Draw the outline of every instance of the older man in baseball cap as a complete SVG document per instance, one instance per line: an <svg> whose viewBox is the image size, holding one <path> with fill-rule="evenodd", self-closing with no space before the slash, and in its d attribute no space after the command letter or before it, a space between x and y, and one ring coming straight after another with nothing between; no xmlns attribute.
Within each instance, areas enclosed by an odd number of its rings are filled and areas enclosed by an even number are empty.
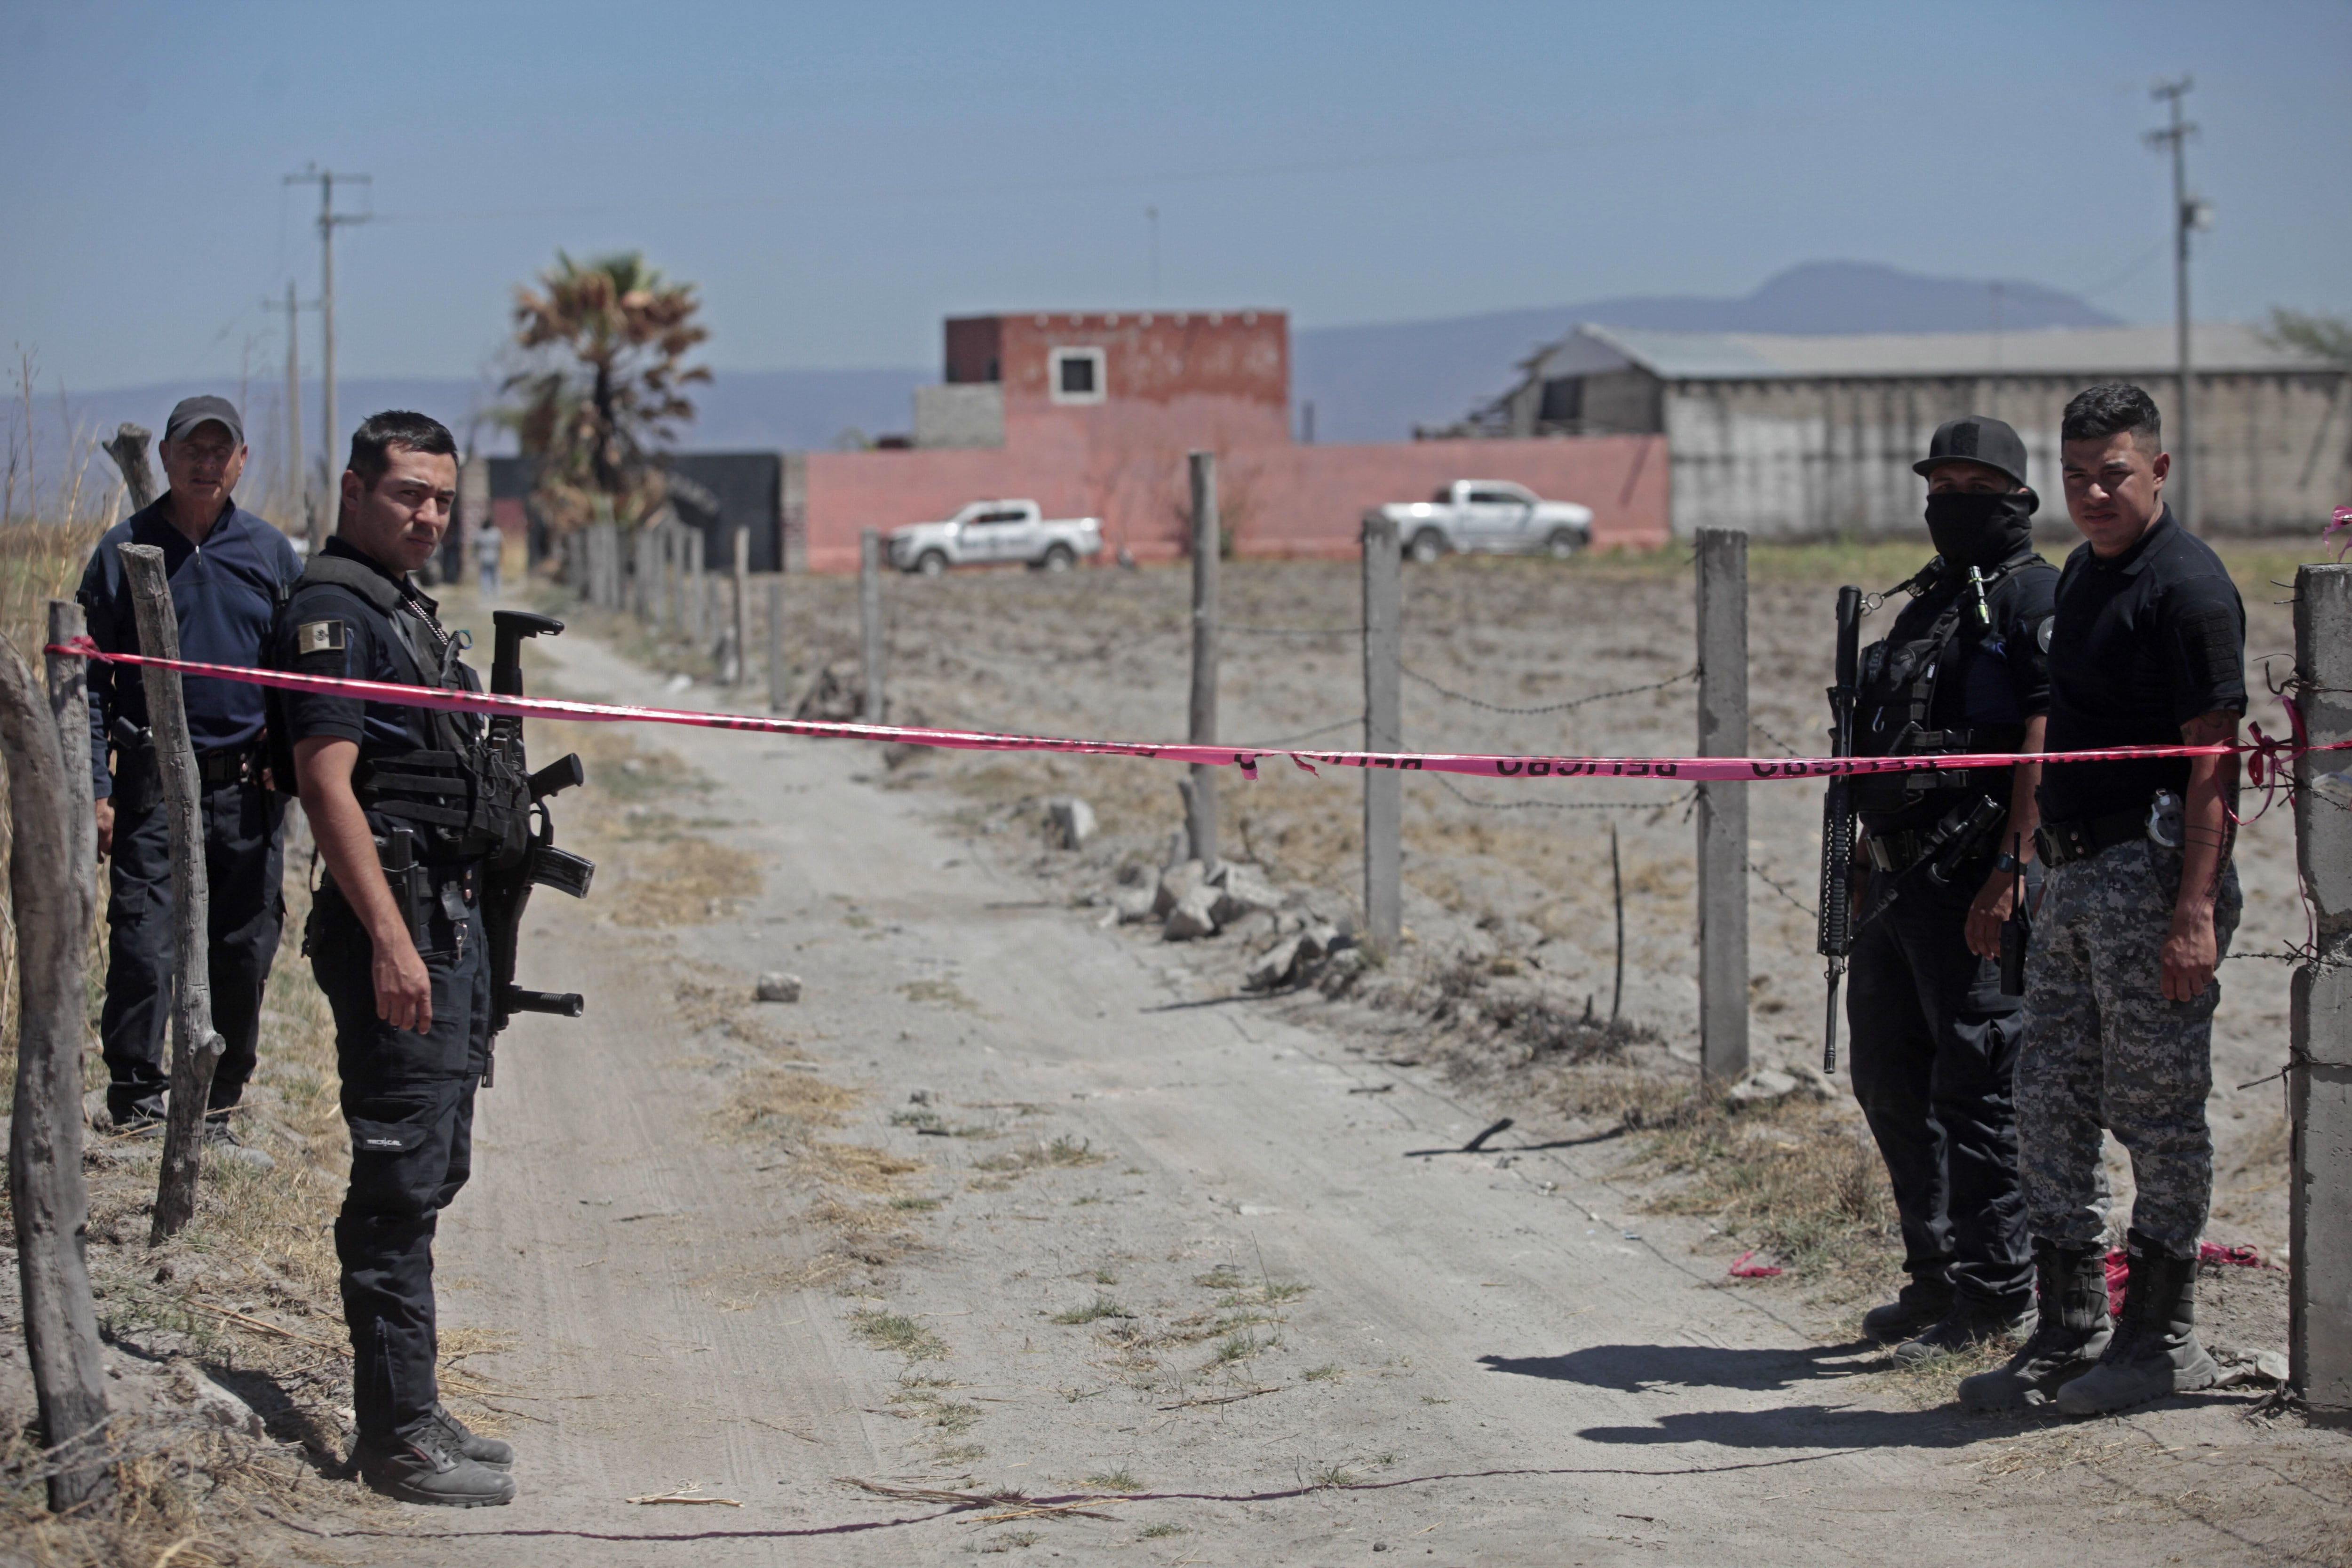
<svg viewBox="0 0 2352 1568"><path fill-rule="evenodd" d="M259 666L277 606L299 574L299 561L284 534L233 500L247 455L240 412L226 397L186 397L173 408L158 449L169 488L158 500L105 533L88 565L79 593L92 639L103 651L140 652L136 618L118 549L126 542L163 549L184 658L231 666ZM174 967L170 846L140 672L92 660L89 681L99 853L110 858L110 952L100 1037L109 1072L108 1108L118 1129L152 1126L163 1114L168 1081L162 1055ZM226 1042L210 1089L205 1142L210 1154L266 1167L268 1156L240 1142L228 1121L255 1066L261 994L280 937L283 804L262 782L262 689L239 683L190 677L183 687L200 779L209 893L210 977L215 1026Z"/></svg>

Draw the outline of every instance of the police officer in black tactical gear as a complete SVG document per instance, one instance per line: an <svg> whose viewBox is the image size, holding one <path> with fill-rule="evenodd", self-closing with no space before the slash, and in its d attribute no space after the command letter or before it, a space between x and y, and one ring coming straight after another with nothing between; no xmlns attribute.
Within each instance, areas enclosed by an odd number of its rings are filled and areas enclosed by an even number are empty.
<svg viewBox="0 0 2352 1568"><path fill-rule="evenodd" d="M2000 931L2023 880L2029 900L2040 876L2032 863L2039 763L2006 768L1867 775L1854 780L1853 803L1864 830L1848 1009L1853 1088L1886 1164L1901 1221L1909 1280L1896 1300L1865 1314L1863 1331L1907 1363L2007 1334L2032 1313L2033 1276L2024 1232L2012 1076L2022 1037L2021 996L2003 994ZM2040 752L2049 701L2046 649L2057 572L2033 552L2026 448L2007 423L1974 415L1941 425L1917 470L1929 480L1925 520L1938 555L1904 588L1915 595L1861 662L1853 750L1863 755Z"/></svg>
<svg viewBox="0 0 2352 1568"><path fill-rule="evenodd" d="M247 455L239 413L226 397L190 396L173 407L158 450L170 486L163 497L103 534L78 590L91 639L103 652L141 652L132 598L118 547L128 542L162 549L184 658L245 668L260 665L275 613L301 567L290 543L272 524L237 506L232 496ZM136 668L90 661L89 683L98 852L110 858L109 956L100 1030L110 1118L118 1130L152 1129L163 1116L168 1080L163 1052L175 965L169 825L147 723L143 677ZM271 1158L239 1142L228 1121L255 1068L262 994L278 944L282 921L282 801L264 785L262 690L252 685L188 677L184 699L196 758L209 895L208 967L214 1022L226 1045L211 1082L203 1136L208 1155L268 1169Z"/></svg>
<svg viewBox="0 0 2352 1568"><path fill-rule="evenodd" d="M408 1501L469 1507L509 1502L515 1494L509 1445L473 1435L437 1402L432 1244L437 1217L468 1179L474 1094L489 1064L490 986L478 905L489 858L521 830L522 784L495 765L480 719L320 693L276 693L282 733L324 866L304 944L334 1015L342 1104L352 1145L350 1187L334 1231L352 1351L358 1468L373 1487ZM305 571L278 622L271 664L302 673L468 690L479 686L409 574L436 554L450 520L457 477L454 441L444 426L419 414L375 414L356 431L341 487L339 531Z"/></svg>

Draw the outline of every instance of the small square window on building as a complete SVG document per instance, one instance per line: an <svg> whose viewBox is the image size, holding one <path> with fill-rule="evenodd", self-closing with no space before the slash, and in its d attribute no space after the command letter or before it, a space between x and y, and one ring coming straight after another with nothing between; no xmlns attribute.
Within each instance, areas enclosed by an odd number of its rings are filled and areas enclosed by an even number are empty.
<svg viewBox="0 0 2352 1568"><path fill-rule="evenodd" d="M1049 385L1053 402L1059 404L1097 404L1105 400L1106 385L1105 352L1099 348L1058 348L1049 351Z"/></svg>

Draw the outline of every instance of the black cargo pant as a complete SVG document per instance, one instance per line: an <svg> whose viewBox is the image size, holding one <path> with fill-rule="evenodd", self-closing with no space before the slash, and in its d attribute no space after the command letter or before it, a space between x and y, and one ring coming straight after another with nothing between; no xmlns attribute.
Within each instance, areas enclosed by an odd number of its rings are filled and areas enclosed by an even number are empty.
<svg viewBox="0 0 2352 1568"><path fill-rule="evenodd" d="M342 1300L354 1357L354 1413L362 1436L385 1438L428 1414L436 1401L437 1342L432 1248L438 1216L469 1178L474 1095L488 1059L488 967L470 897L464 920L453 919L433 900L420 952L432 979L432 1026L423 1033L394 1028L377 1016L371 940L341 894L330 884L318 894L305 943L318 980L334 1012L343 1110L352 1144L350 1185L335 1230Z"/></svg>
<svg viewBox="0 0 2352 1568"><path fill-rule="evenodd" d="M1906 1268L1916 1279L1948 1280L1965 1296L2021 1307L2031 1300L2032 1271L2024 1222L2013 1078L2023 1035L2022 997L2001 994L1998 962L1976 958L1966 942L1967 910L1990 868L1978 860L1938 889L1921 869L1906 876L1892 902L1854 933L1848 1003L1853 1089L1887 1168L1901 1223ZM1874 876L1863 905L1867 911L1878 898L1884 874ZM2029 881L2029 900L2039 886L2038 869Z"/></svg>
<svg viewBox="0 0 2352 1568"><path fill-rule="evenodd" d="M171 1010L175 957L168 814L160 800L118 800L110 866L109 958L100 1025L101 1051L109 1071L108 1108L116 1123L164 1113L167 1081L163 1047ZM231 782L208 789L201 796L208 888L209 972L214 1026L226 1042L210 1087L208 1110L235 1107L254 1069L262 996L279 941L283 916L283 800L258 784Z"/></svg>

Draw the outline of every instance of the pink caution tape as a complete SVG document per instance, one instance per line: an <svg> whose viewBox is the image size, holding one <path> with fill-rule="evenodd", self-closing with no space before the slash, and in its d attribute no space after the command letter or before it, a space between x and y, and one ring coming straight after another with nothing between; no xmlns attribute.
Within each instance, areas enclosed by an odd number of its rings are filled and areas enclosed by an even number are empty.
<svg viewBox="0 0 2352 1568"><path fill-rule="evenodd" d="M2236 744L2129 747L2050 753L1995 753L1871 758L1594 757L1289 750L1172 743L1117 742L786 719L442 690L396 684L101 652L85 637L68 645L48 645L44 651L278 689L328 692L397 706L593 722L651 722L825 739L866 740L946 749L1044 752L1143 758L1192 764L1235 766L1253 779L1261 759L1284 756L1311 773L1322 766L1396 769L1516 779L1605 777L1744 782L2008 766L2021 762L2078 763L2252 753L2273 769L2297 751L2347 749L2352 740L2316 747L2263 737Z"/></svg>

